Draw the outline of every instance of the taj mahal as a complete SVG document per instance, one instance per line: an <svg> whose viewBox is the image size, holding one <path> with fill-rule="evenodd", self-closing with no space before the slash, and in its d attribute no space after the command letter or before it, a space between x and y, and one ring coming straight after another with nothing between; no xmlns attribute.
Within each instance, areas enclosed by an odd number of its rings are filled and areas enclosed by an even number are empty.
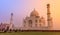
<svg viewBox="0 0 60 35"><path fill-rule="evenodd" d="M10 23L9 24L5 23L1 23L0 26L0 31L11 30L21 30L19 31L24 30L54 30L52 29L53 27L53 23L50 10L50 4L47 4L46 8L47 6L47 15L46 13L47 17L47 23L46 23L45 19L46 20L44 16L43 17L39 16L39 14L36 9L33 9L32 13L31 11L29 18L28 16L24 17L23 24L22 22L22 27L19 27L19 29L17 29L14 27L13 20L13 13L11 13ZM47 24L47 26L45 25ZM17 26L17 28L18 28L18 27Z"/></svg>
<svg viewBox="0 0 60 35"><path fill-rule="evenodd" d="M50 11L50 4L47 4L47 15L46 13L47 17L47 26L44 24L46 24L45 19L44 17L39 16L39 14L36 10L35 8L32 12L31 11L29 18L28 16L24 18L26 19L23 20L23 26L22 30L51 30L53 26L52 21L52 19Z"/></svg>

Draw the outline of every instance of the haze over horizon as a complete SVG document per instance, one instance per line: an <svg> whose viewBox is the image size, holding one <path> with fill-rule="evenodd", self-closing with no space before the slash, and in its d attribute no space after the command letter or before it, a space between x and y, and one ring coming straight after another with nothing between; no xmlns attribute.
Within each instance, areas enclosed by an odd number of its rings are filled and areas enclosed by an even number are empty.
<svg viewBox="0 0 60 35"><path fill-rule="evenodd" d="M45 17L45 21L47 17L46 18L47 14L47 7L46 6L49 2L50 6L51 16L53 19L53 29L56 30L54 29L59 30L60 30L60 15L59 17L60 13L59 10L60 12L60 0L0 0L0 24L2 22L7 23L5 22L9 23L10 21L10 14L13 13L14 15L13 16L14 20L13 18L14 22L13 20L15 26L22 26L23 20L25 17L30 15L30 14L34 9L35 8L40 15L41 18L42 16Z"/></svg>

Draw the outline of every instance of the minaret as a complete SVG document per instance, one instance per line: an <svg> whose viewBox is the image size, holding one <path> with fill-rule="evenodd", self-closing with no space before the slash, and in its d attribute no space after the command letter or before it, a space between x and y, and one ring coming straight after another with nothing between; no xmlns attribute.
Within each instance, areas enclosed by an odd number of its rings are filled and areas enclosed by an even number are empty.
<svg viewBox="0 0 60 35"><path fill-rule="evenodd" d="M11 13L10 24L13 24L13 13Z"/></svg>
<svg viewBox="0 0 60 35"><path fill-rule="evenodd" d="M10 24L10 29L14 28L13 27L13 13L11 13Z"/></svg>
<svg viewBox="0 0 60 35"><path fill-rule="evenodd" d="M47 17L48 29L50 30L52 27L52 20L50 10L50 4L47 4Z"/></svg>

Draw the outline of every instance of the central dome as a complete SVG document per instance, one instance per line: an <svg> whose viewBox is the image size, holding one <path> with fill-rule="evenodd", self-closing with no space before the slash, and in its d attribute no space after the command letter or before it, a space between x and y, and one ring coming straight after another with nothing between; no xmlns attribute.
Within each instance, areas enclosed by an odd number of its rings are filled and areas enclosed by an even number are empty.
<svg viewBox="0 0 60 35"><path fill-rule="evenodd" d="M35 9L31 12L30 16L39 16L39 14Z"/></svg>

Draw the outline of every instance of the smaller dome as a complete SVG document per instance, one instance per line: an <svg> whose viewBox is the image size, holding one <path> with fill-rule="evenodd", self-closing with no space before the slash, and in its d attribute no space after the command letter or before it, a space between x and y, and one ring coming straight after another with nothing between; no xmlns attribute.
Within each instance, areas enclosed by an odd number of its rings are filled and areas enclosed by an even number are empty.
<svg viewBox="0 0 60 35"><path fill-rule="evenodd" d="M39 14L35 9L31 12L30 16L39 16Z"/></svg>

